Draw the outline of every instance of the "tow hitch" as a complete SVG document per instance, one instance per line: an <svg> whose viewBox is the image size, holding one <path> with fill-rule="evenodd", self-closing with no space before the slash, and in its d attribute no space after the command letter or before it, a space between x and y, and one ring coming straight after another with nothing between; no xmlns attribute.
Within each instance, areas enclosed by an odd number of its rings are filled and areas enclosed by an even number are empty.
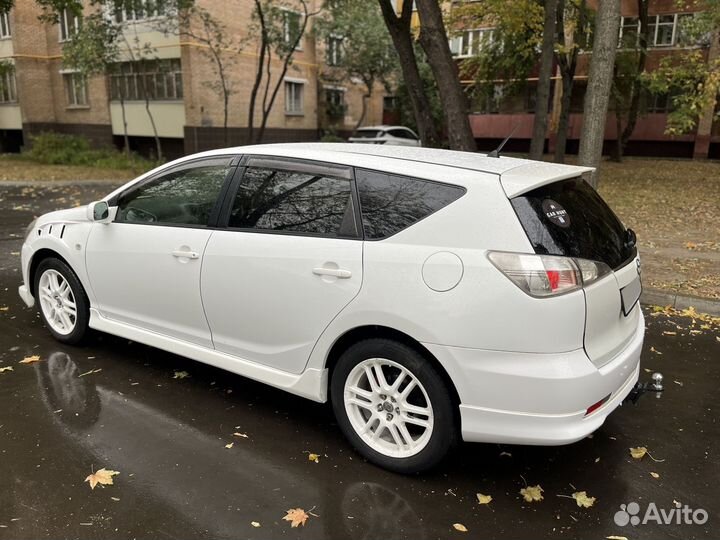
<svg viewBox="0 0 720 540"><path fill-rule="evenodd" d="M656 372L651 375L651 382L645 382L645 383L638 381L623 402L631 402L635 405L642 395L647 392L654 392L657 398L660 398L663 390L663 374Z"/></svg>

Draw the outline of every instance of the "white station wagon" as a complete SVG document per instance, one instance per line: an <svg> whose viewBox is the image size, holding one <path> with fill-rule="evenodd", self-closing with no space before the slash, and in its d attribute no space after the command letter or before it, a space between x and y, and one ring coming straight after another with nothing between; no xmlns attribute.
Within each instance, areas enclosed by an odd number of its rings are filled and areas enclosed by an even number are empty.
<svg viewBox="0 0 720 540"><path fill-rule="evenodd" d="M18 292L29 307L38 302L46 326L59 341L76 344L92 328L198 360L322 403L330 399L341 430L364 457L390 470L415 472L436 465L460 437L466 441L550 445L572 443L595 431L633 389L638 377L645 322L638 303L641 287L635 237L581 176L591 169L510 158L420 148L341 144L279 144L223 149L190 156L155 169L88 206L45 214L29 226L22 250L23 284Z"/></svg>

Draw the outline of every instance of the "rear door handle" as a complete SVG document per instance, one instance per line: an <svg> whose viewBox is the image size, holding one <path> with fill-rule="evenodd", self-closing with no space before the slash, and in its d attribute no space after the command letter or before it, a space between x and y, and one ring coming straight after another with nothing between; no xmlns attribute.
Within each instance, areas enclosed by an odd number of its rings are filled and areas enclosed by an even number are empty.
<svg viewBox="0 0 720 540"><path fill-rule="evenodd" d="M346 279L352 277L352 272L348 270L342 269L338 269L321 267L313 268L313 274L318 275L323 275L336 277L342 279Z"/></svg>
<svg viewBox="0 0 720 540"><path fill-rule="evenodd" d="M192 251L178 250L174 250L172 253L173 256L179 258L198 259L200 255L196 252Z"/></svg>

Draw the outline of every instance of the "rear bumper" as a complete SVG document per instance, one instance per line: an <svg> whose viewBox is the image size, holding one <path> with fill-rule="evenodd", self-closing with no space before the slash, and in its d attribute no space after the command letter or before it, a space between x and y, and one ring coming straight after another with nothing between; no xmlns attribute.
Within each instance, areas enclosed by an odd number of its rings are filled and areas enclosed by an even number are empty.
<svg viewBox="0 0 720 540"><path fill-rule="evenodd" d="M599 368L590 361L582 349L560 354L538 354L503 352L441 346L430 344L425 345L446 368L459 393L462 437L465 441L541 445L560 445L578 441L599 428L611 412L620 405L638 380L640 357L644 335L644 319L641 314L635 334L627 346L608 363ZM588 407L606 398L603 405L586 415Z"/></svg>

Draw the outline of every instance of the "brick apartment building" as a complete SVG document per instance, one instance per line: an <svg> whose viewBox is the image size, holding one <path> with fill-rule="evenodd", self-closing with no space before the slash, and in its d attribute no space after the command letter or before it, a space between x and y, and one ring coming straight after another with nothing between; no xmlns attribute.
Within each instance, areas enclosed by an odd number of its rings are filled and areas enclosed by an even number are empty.
<svg viewBox="0 0 720 540"><path fill-rule="evenodd" d="M208 86L216 79L211 64L200 44L191 39L158 31L157 19L168 16L154 7L163 4L146 0L135 1L133 10L119 9L112 14L122 25L129 42L138 41L151 45L153 61L144 63L133 62L127 53L116 75L85 78L62 65L62 48L82 21L64 11L57 25L42 24L38 19L40 9L34 0L18 0L8 14L0 14L0 61L9 67L0 73L0 151L17 151L28 142L31 135L49 131L87 136L97 145L121 145L123 133L122 113L118 97L120 84L124 90L126 117L131 148L147 154L153 147L153 131L138 84L138 78L149 81L150 107L166 156L173 157L224 145L222 98ZM282 84L270 116L264 142L317 140L324 131L347 135L361 116L363 87L359 81L343 80L340 85L332 75L341 50L336 42L328 44L314 37L310 22ZM229 71L233 92L230 97L229 116L229 144L246 143L248 119L248 103L258 58L258 39L249 39L239 51ZM239 42L249 35L254 2L250 0L197 0L198 4L227 26L228 32ZM383 123L383 89L379 84L368 104L363 125ZM287 24L294 24L301 14L287 10ZM273 82L277 80L281 64L275 60L271 69Z"/></svg>
<svg viewBox="0 0 720 540"><path fill-rule="evenodd" d="M669 136L664 133L667 116L671 103L667 96L649 96L626 150L628 155L653 155L720 159L720 122L701 122L695 133L679 136ZM500 84L497 88L497 99L478 100L472 104L471 125L480 149L493 147L516 127L512 141L506 146L509 150L528 151L534 117L534 101L537 77L527 80L525 95L503 100ZM692 1L681 8L676 0L650 0L649 7L650 38L646 70L651 70L657 67L662 57L678 53L681 49L678 38L682 20L699 9ZM583 103L587 82L588 67L591 54L581 52L574 81L567 147L570 153L577 153L582 122ZM492 27L479 21L474 28L466 28L451 38L451 50L460 63L474 54L486 39L492 39ZM639 32L636 0L621 0L620 45L623 33ZM547 142L547 150L552 153L556 141L551 127L556 123L562 89L559 71L554 65L554 80L550 120L551 132ZM611 109L606 123L605 138L606 150L610 149L616 139L616 126L614 114ZM471 85L473 80L464 80L465 85ZM599 0L589 0L591 6ZM708 52L708 45L698 45L704 48Z"/></svg>

